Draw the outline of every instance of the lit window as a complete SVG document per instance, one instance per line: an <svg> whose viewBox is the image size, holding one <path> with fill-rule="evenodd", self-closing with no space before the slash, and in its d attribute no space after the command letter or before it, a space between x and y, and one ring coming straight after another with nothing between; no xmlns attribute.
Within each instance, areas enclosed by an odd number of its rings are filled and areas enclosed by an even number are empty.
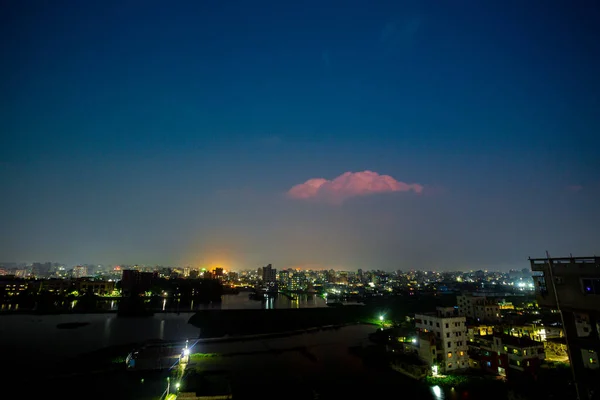
<svg viewBox="0 0 600 400"><path fill-rule="evenodd" d="M462 351L461 350L459 354L461 355L459 356L464 356L464 352Z"/></svg>
<svg viewBox="0 0 600 400"><path fill-rule="evenodd" d="M517 360L516 362L518 367L519 366L521 365L521 362Z"/></svg>
<svg viewBox="0 0 600 400"><path fill-rule="evenodd" d="M593 358L591 356L589 360L590 362L590 364L596 364L597 361Z"/></svg>
<svg viewBox="0 0 600 400"><path fill-rule="evenodd" d="M452 352L448 352L447 356L448 358L452 358Z"/></svg>

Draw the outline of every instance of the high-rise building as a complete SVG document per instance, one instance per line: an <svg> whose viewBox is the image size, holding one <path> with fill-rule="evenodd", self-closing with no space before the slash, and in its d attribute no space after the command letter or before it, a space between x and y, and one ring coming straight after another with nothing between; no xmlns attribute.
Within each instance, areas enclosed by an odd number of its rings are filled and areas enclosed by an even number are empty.
<svg viewBox="0 0 600 400"><path fill-rule="evenodd" d="M594 394L600 391L599 379L600 329L600 257L570 257L566 258L552 258L530 259L530 264L536 288L538 306L560 311L564 333L566 339L570 362L576 384L579 400L585 400L592 399Z"/></svg>
<svg viewBox="0 0 600 400"><path fill-rule="evenodd" d="M73 269L72 276L73 274L73 278L82 278L88 276L87 266L75 266Z"/></svg>
<svg viewBox="0 0 600 400"><path fill-rule="evenodd" d="M466 319L464 316L457 316L454 307L437 307L436 313L420 314L415 314L415 322L419 340L419 356L432 367L433 374L467 368L469 367L468 359L468 343Z"/></svg>
<svg viewBox="0 0 600 400"><path fill-rule="evenodd" d="M265 283L271 283L276 282L277 275L276 274L276 269L271 266L273 265L269 264L268 265L262 268L262 281Z"/></svg>

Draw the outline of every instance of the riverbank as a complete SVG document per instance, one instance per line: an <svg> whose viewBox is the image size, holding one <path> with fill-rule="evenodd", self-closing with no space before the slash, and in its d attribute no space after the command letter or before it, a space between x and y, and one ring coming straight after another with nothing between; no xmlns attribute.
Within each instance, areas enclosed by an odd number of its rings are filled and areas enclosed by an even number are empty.
<svg viewBox="0 0 600 400"><path fill-rule="evenodd" d="M201 330L203 337L241 336L257 334L283 332L307 329L322 326L340 326L371 321L374 310L361 306L345 306L332 308L277 309L269 310L204 310L196 312L188 322Z"/></svg>

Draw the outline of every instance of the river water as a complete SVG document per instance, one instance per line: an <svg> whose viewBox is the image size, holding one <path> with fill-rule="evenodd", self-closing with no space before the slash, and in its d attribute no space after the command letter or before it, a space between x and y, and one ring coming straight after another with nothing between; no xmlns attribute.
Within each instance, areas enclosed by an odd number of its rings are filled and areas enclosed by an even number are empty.
<svg viewBox="0 0 600 400"><path fill-rule="evenodd" d="M189 339L196 352L221 354L221 357L207 359L205 367L209 369L222 369L230 371L237 376L237 380L248 387L261 382L277 382L278 390L294 390L301 387L329 387L340 384L345 393L355 385L382 385L393 384L405 395L411 398L440 399L445 395L426 388L395 372L388 372L384 376L365 367L359 358L349 353L348 347L368 344L368 335L374 331L374 326L349 326L336 330L302 334L289 337L222 343L195 341L201 332L187 322L194 312L179 312L160 312L151 317L139 318L120 318L114 313L45 315L10 313L0 314L0 339L3 365L25 371L31 362L47 364L50 369L54 363L109 346L122 345L156 339L171 341ZM227 295L219 305L202 306L198 308L246 309L306 307L322 307L327 305L323 300L315 296L291 300L281 296L269 303L249 300L247 294ZM57 323L84 322L89 324L76 329L57 329ZM289 350L300 346L308 349L314 359ZM140 393L137 387L129 387L130 393ZM268 352L273 349L283 351L275 354ZM139 398L132 395L123 395L123 398ZM445 397L455 399L463 396Z"/></svg>
<svg viewBox="0 0 600 400"><path fill-rule="evenodd" d="M212 309L241 309L327 307L325 301L317 296L300 296L294 301L282 295L266 301L249 300L247 292L237 295L224 295L221 303L206 304L186 304L185 307L165 300L164 312L157 312L153 317L141 318L121 318L111 312L106 313L43 315L13 313L7 312L0 315L0 341L10 349L2 356L6 360L9 355L17 362L25 355L34 352L39 356L49 357L58 360L83 354L109 346L121 345L149 340L178 340L199 337L200 330L187 323L195 310ZM67 323L82 322L90 324L76 329L58 329L57 324Z"/></svg>

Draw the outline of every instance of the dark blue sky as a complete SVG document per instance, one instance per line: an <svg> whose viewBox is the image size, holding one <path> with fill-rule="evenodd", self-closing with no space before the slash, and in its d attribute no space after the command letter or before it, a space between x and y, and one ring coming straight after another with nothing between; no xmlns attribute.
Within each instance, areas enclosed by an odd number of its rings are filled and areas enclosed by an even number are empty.
<svg viewBox="0 0 600 400"><path fill-rule="evenodd" d="M2 187L0 261L60 261L68 263L138 263L252 268L272 262L276 268L307 265L338 268L425 269L524 268L527 256L600 254L600 159L600 9L596 2L490 1L179 1L3 1L0 6L0 182ZM422 193L407 191L358 196L340 203L295 200L284 195L289 189L312 178L332 179L344 173L367 170L425 187Z"/></svg>

